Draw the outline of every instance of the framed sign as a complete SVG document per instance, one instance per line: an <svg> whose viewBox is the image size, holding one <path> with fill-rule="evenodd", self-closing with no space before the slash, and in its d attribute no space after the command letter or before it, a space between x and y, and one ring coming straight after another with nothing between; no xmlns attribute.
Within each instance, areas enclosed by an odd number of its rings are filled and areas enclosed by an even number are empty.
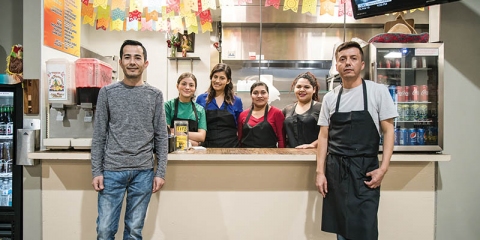
<svg viewBox="0 0 480 240"><path fill-rule="evenodd" d="M183 34L179 33L178 34L178 39L180 39L180 45L181 46L177 47L177 52L182 52L182 51L185 47L186 51L186 52L190 52L192 53L194 52L195 40L195 33L191 33L189 34L185 31Z"/></svg>

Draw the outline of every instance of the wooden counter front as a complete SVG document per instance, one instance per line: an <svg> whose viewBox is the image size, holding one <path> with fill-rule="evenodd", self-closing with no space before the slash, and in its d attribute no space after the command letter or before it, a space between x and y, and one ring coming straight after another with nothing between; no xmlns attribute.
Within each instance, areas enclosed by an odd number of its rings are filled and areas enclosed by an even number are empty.
<svg viewBox="0 0 480 240"><path fill-rule="evenodd" d="M168 160L193 161L279 161L316 161L316 149L310 149L276 148L210 148L203 150L189 150L185 152L173 152L168 155ZM83 150L67 151L69 150L47 150L27 154L30 159L70 160L90 160L90 152ZM425 162L450 161L451 156L444 154L421 154L423 153L414 154L394 153L390 161L408 161ZM379 157L380 161L382 156L380 153Z"/></svg>

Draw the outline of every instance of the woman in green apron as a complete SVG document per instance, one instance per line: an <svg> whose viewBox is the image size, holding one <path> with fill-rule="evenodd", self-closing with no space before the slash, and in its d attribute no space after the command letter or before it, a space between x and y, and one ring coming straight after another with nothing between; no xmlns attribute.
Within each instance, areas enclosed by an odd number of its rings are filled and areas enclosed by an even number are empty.
<svg viewBox="0 0 480 240"><path fill-rule="evenodd" d="M174 121L179 120L183 120L188 121L189 129L189 138L191 146L197 146L205 140L207 128L204 108L200 105L193 102L197 85L197 78L191 73L182 73L177 81L177 88L179 92L179 96L166 102L165 101L166 122L172 129L174 125Z"/></svg>

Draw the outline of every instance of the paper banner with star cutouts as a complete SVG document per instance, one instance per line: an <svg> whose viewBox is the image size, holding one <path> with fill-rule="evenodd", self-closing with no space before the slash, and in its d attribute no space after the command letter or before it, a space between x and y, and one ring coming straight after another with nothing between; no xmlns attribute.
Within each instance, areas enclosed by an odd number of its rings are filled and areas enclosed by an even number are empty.
<svg viewBox="0 0 480 240"><path fill-rule="evenodd" d="M93 18L94 14L94 9L93 4L89 4L87 5L82 5L81 12L81 16L83 17L87 16L91 18Z"/></svg>
<svg viewBox="0 0 480 240"><path fill-rule="evenodd" d="M182 17L178 16L175 16L170 18L170 27L173 31L173 29L180 31L178 32L181 32L183 31L183 28Z"/></svg>
<svg viewBox="0 0 480 240"><path fill-rule="evenodd" d="M193 33L197 34L198 32L198 26L193 26L193 25L187 28L187 30L188 33Z"/></svg>
<svg viewBox="0 0 480 240"><path fill-rule="evenodd" d="M180 9L178 14L181 16L185 16L189 14L190 12L191 14L191 10L189 9L187 9L183 6L186 6L182 3L181 2L180 6L179 10Z"/></svg>
<svg viewBox="0 0 480 240"><path fill-rule="evenodd" d="M205 10L207 11L202 11L199 16L200 18L201 25L203 25L207 22L212 22L212 18L210 10Z"/></svg>
<svg viewBox="0 0 480 240"><path fill-rule="evenodd" d="M191 13L186 16L185 17L185 25L187 28L193 25L196 26L198 26L198 24L196 16L194 13Z"/></svg>
<svg viewBox="0 0 480 240"><path fill-rule="evenodd" d="M303 14L309 12L313 15L317 14L316 13L316 10L317 0L303 0L302 13Z"/></svg>
<svg viewBox="0 0 480 240"><path fill-rule="evenodd" d="M140 20L141 18L141 14L143 13L139 12L141 11L135 10L132 12L133 11L129 12L128 21L130 22L136 20Z"/></svg>
<svg viewBox="0 0 480 240"><path fill-rule="evenodd" d="M213 25L209 22L205 22L207 23L201 25L202 31L202 33L204 33L208 31L212 32L213 31L212 26Z"/></svg>
<svg viewBox="0 0 480 240"><path fill-rule="evenodd" d="M97 8L97 19L110 19L110 8L108 5L106 8L100 7Z"/></svg>
<svg viewBox="0 0 480 240"><path fill-rule="evenodd" d="M130 12L134 12L135 10L141 12L143 8L142 2L143 4L142 0L130 0L129 10Z"/></svg>
<svg viewBox="0 0 480 240"><path fill-rule="evenodd" d="M197 14L199 14L202 10L203 9L202 4L202 0L198 0L197 3L197 7L198 11L197 9Z"/></svg>
<svg viewBox="0 0 480 240"><path fill-rule="evenodd" d="M126 4L125 0L112 0L111 7L111 9L115 9L117 8L123 10L125 10Z"/></svg>
<svg viewBox="0 0 480 240"><path fill-rule="evenodd" d="M96 22L96 30L102 29L103 30L107 30L109 26L109 19L105 19L103 18L101 19L97 19Z"/></svg>
<svg viewBox="0 0 480 240"><path fill-rule="evenodd" d="M350 0L340 0L339 8L338 12L338 16L343 16L345 14L350 17L354 16L353 15L353 12L351 2Z"/></svg>
<svg viewBox="0 0 480 240"><path fill-rule="evenodd" d="M283 11L291 10L296 13L298 10L299 0L285 0L284 4Z"/></svg>
<svg viewBox="0 0 480 240"><path fill-rule="evenodd" d="M158 21L158 12L155 10L151 11L153 12L149 12L145 13L146 22L147 21L151 21L149 20Z"/></svg>
<svg viewBox="0 0 480 240"><path fill-rule="evenodd" d="M175 12L179 12L180 2L180 0L167 0L166 5L167 3L167 13L171 11Z"/></svg>
<svg viewBox="0 0 480 240"><path fill-rule="evenodd" d="M169 31L168 28L168 21L160 19L158 19L160 20L155 23L156 27L155 27L157 31L161 31L165 32Z"/></svg>
<svg viewBox="0 0 480 240"><path fill-rule="evenodd" d="M120 19L120 20L124 21L125 19L125 11L120 10L122 9L117 8L115 9L113 9L111 13L111 19L114 20Z"/></svg>
<svg viewBox="0 0 480 240"><path fill-rule="evenodd" d="M166 4L162 4L162 0L148 0L148 3L144 0L144 5L147 6L148 4L148 10L146 11L151 12L156 11L158 13L162 12L161 11L161 7Z"/></svg>
<svg viewBox="0 0 480 240"><path fill-rule="evenodd" d="M136 19L135 19L131 21L126 21L126 30L129 31L129 30L138 31L139 27L139 21Z"/></svg>
<svg viewBox="0 0 480 240"><path fill-rule="evenodd" d="M279 9L280 1L281 0L266 0L265 3L265 7L272 6L276 8L277 9Z"/></svg>
<svg viewBox="0 0 480 240"><path fill-rule="evenodd" d="M81 0L81 1L84 5L88 5L89 4L89 0Z"/></svg>
<svg viewBox="0 0 480 240"><path fill-rule="evenodd" d="M162 9L162 19L165 20L174 16L174 12L172 11L167 12L168 8L167 6L163 6Z"/></svg>
<svg viewBox="0 0 480 240"><path fill-rule="evenodd" d="M93 3L93 7L95 8L101 6L99 7L105 8L107 7L108 1L109 0L94 0Z"/></svg>
<svg viewBox="0 0 480 240"><path fill-rule="evenodd" d="M320 0L320 15L323 15L328 14L332 16L334 16L334 13L336 0Z"/></svg>
<svg viewBox="0 0 480 240"><path fill-rule="evenodd" d="M123 31L124 27L124 21L119 19L115 20L114 19L111 23L111 27L110 30L112 31L116 30L114 31Z"/></svg>
<svg viewBox="0 0 480 240"><path fill-rule="evenodd" d="M141 21L141 31L152 31L152 25L153 21L147 21L146 18L142 18Z"/></svg>
<svg viewBox="0 0 480 240"><path fill-rule="evenodd" d="M214 0L202 0L202 11L209 9L215 10L216 8L216 1Z"/></svg>
<svg viewBox="0 0 480 240"><path fill-rule="evenodd" d="M95 20L95 14L93 14L93 17L88 16L84 16L83 19L82 24L89 24L90 26L94 26Z"/></svg>
<svg viewBox="0 0 480 240"><path fill-rule="evenodd" d="M196 0L183 0L183 5L184 11L192 11L196 12L198 9Z"/></svg>

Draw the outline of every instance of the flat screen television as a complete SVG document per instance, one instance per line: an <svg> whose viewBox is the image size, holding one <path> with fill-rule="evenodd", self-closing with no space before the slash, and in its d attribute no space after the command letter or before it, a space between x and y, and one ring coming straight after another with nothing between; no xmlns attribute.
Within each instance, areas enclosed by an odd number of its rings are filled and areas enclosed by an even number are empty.
<svg viewBox="0 0 480 240"><path fill-rule="evenodd" d="M407 10L445 3L458 1L460 0L351 0L352 4L353 12L355 20L356 19L366 18L395 12Z"/></svg>

